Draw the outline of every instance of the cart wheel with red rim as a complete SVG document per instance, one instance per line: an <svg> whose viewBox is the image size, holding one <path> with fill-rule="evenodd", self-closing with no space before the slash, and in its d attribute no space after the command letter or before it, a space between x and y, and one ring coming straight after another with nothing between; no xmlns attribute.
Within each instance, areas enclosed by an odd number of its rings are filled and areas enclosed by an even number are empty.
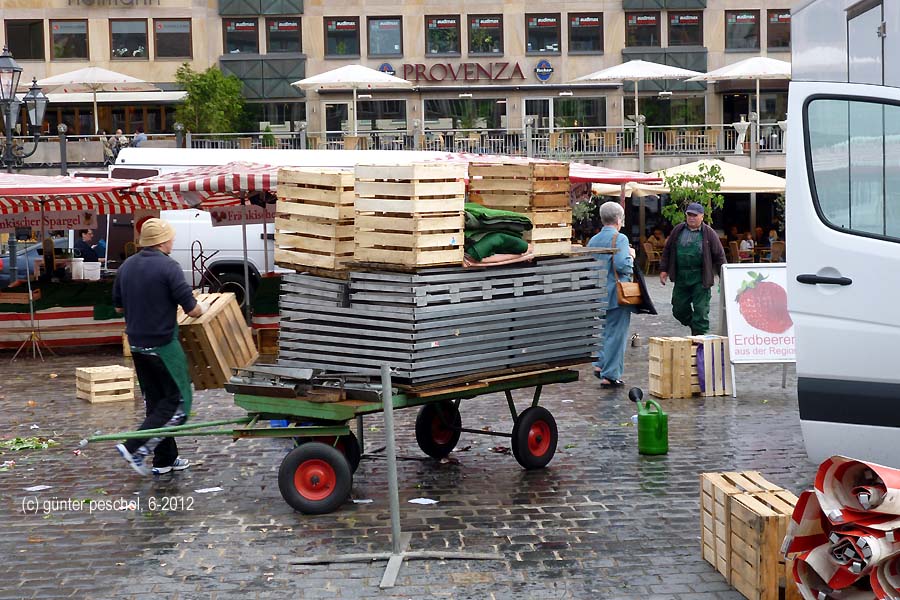
<svg viewBox="0 0 900 600"><path fill-rule="evenodd" d="M511 447L516 460L526 469L544 468L552 459L556 451L558 440L558 432L555 420L548 410L538 405L525 410L516 418L512 433Z"/></svg>
<svg viewBox="0 0 900 600"><path fill-rule="evenodd" d="M294 441L296 446L313 441L320 442L333 447L340 451L346 458L350 466L352 473L356 473L361 460L362 452L356 435L351 432L350 433L337 437L337 442L333 436L294 437Z"/></svg>
<svg viewBox="0 0 900 600"><path fill-rule="evenodd" d="M421 450L427 455L438 459L446 457L454 448L459 440L461 432L461 417L457 407L452 401L446 400L439 402L423 405L417 416L415 426L416 440Z"/></svg>
<svg viewBox="0 0 900 600"><path fill-rule="evenodd" d="M279 471L278 478L279 488L284 499L295 510L307 514L323 514L332 512L344 503L349 496L352 485L352 474L349 462L342 452L331 446L316 440L298 446L289 452L282 462Z"/></svg>

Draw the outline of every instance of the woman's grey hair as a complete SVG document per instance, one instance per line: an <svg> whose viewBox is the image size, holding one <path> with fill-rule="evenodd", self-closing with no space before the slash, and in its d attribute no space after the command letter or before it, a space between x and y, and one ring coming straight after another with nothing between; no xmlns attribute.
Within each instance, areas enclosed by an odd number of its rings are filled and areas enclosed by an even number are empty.
<svg viewBox="0 0 900 600"><path fill-rule="evenodd" d="M612 201L608 201L601 205L599 212L602 225L613 225L620 220L624 223L624 210L619 203Z"/></svg>

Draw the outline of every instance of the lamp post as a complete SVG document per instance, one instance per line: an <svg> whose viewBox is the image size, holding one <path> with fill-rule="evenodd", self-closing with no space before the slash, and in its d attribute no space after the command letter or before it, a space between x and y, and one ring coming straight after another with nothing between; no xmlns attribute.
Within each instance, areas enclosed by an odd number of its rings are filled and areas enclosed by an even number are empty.
<svg viewBox="0 0 900 600"><path fill-rule="evenodd" d="M17 161L31 156L36 152L46 109L49 100L42 92L35 79L21 101L16 94L23 69L18 64L5 45L0 56L0 108L5 126L5 137L0 160L6 167L7 173L11 173ZM13 137L13 126L19 119L21 104L25 104L28 118L34 138L34 148L29 152L16 153ZM16 237L13 233L9 240L9 265L11 280L16 278L16 254L17 248Z"/></svg>
<svg viewBox="0 0 900 600"><path fill-rule="evenodd" d="M185 126L180 122L176 122L174 125L175 136L176 142L176 148L182 148L184 143L184 132Z"/></svg>

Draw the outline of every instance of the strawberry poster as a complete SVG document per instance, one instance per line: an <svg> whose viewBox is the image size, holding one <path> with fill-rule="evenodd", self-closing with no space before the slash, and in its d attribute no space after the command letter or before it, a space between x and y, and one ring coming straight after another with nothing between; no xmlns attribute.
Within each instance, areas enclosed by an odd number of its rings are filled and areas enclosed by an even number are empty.
<svg viewBox="0 0 900 600"><path fill-rule="evenodd" d="M723 266L722 281L731 363L795 362L795 336L793 323L788 311L786 265L782 263L767 264L727 264Z"/></svg>

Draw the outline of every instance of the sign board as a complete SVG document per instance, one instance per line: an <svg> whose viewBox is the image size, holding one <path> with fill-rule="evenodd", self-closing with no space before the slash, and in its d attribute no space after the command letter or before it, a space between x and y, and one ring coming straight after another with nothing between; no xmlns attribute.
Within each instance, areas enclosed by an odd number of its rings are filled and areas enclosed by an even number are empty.
<svg viewBox="0 0 900 600"><path fill-rule="evenodd" d="M231 206L212 209L211 208L210 213L213 227L220 226L241 225L242 206ZM267 204L265 210L256 205L248 205L246 223L251 224L274 223L276 208L276 204Z"/></svg>
<svg viewBox="0 0 900 600"><path fill-rule="evenodd" d="M44 213L43 226L45 230L97 229L97 216L94 211L84 210L75 210L73 211L52 211ZM12 231L18 228L28 228L37 231L41 231L41 212L28 212L5 215L0 215L0 231Z"/></svg>
<svg viewBox="0 0 900 600"><path fill-rule="evenodd" d="M740 263L722 265L722 275L723 305L725 310L731 363L735 364L746 363L782 363L795 362L795 336L794 327L788 311L786 285L786 263L756 264Z"/></svg>

